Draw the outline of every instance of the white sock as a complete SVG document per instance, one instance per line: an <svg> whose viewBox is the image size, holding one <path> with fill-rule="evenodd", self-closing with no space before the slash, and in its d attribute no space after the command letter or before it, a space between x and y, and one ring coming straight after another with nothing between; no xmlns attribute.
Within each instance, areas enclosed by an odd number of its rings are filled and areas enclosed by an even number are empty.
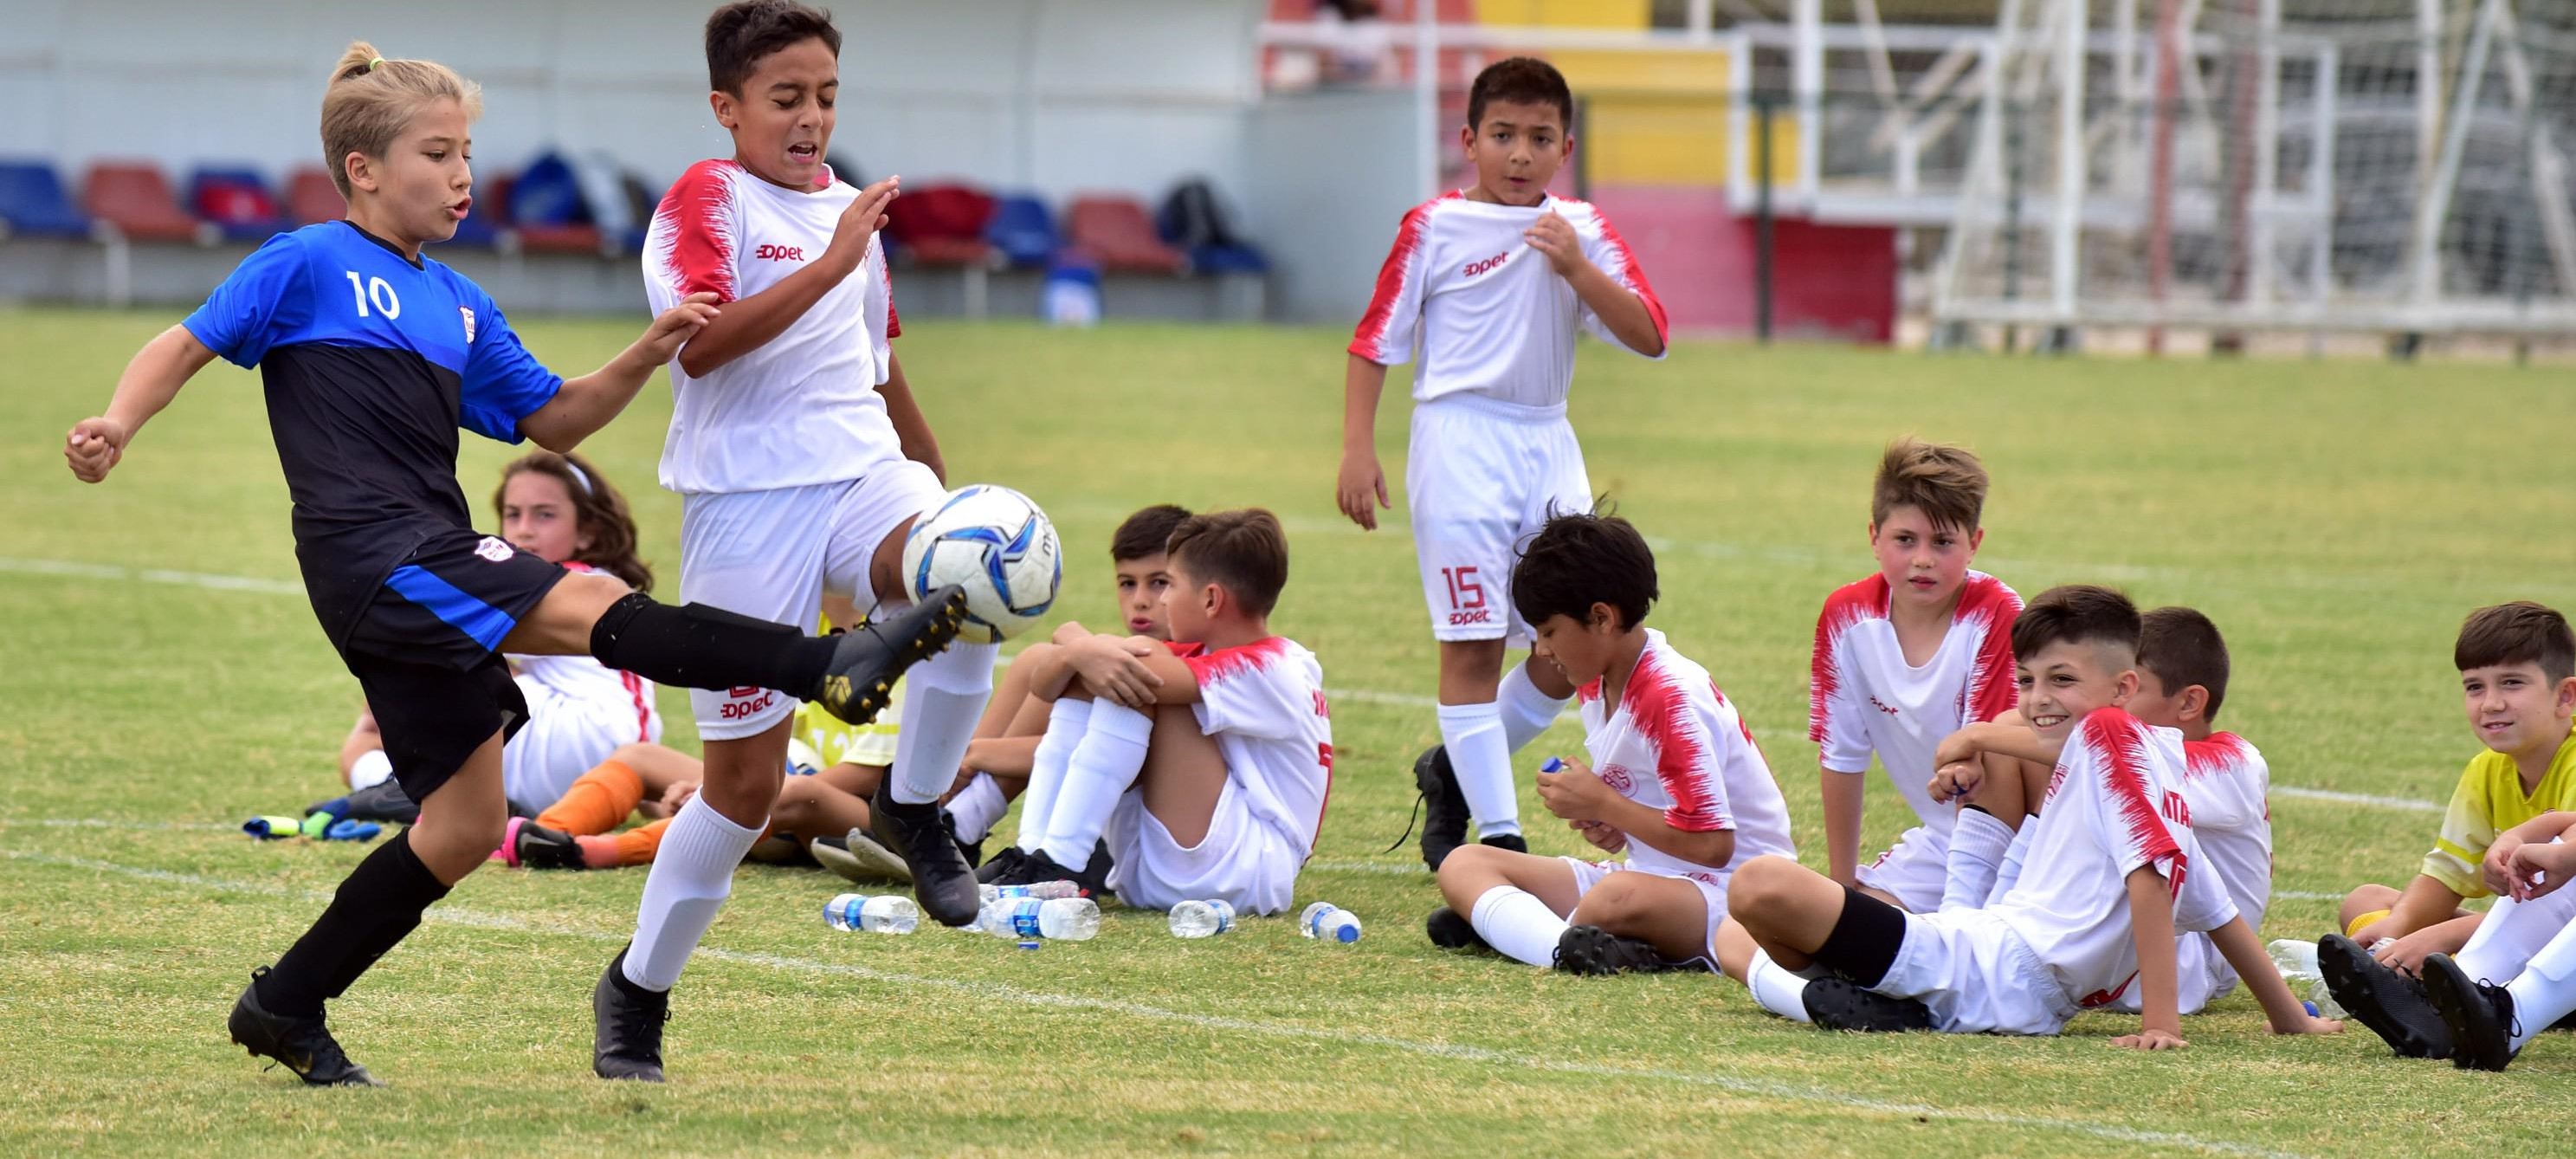
<svg viewBox="0 0 2576 1159"><path fill-rule="evenodd" d="M2522 902L2500 895L2461 950L2452 957L2470 978L2504 985L2522 973L2532 958L2576 918L2576 890L2561 889L2532 901Z"/></svg>
<svg viewBox="0 0 2576 1159"><path fill-rule="evenodd" d="M648 990L667 991L675 984L686 962L728 896L734 872L759 835L760 827L745 828L722 816L700 796L692 797L673 817L649 871L642 896L636 930L623 963L628 980Z"/></svg>
<svg viewBox="0 0 2576 1159"><path fill-rule="evenodd" d="M1508 751L1517 753L1551 725L1570 700L1549 697L1537 689L1524 664L1511 667L1504 675L1499 686L1496 704L1499 709Z"/></svg>
<svg viewBox="0 0 2576 1159"><path fill-rule="evenodd" d="M991 696L998 645L952 642L942 651L908 668L897 748L891 772L890 794L897 803L934 802L952 787L974 731Z"/></svg>
<svg viewBox="0 0 2576 1159"><path fill-rule="evenodd" d="M1069 870L1084 869L1120 799L1136 781L1145 762L1153 726L1153 717L1114 702L1094 701L1088 728L1075 750L1048 824L1043 849L1058 865Z"/></svg>
<svg viewBox="0 0 2576 1159"><path fill-rule="evenodd" d="M1035 751L1031 774L1021 797L1021 813L1016 845L1024 853L1036 853L1043 845L1048 824L1076 746L1088 728L1093 701L1067 697L1053 702L1048 725Z"/></svg>
<svg viewBox="0 0 2576 1159"><path fill-rule="evenodd" d="M366 751L353 761L348 776L349 790L354 793L370 788L392 778L393 772L389 757L382 749Z"/></svg>
<svg viewBox="0 0 2576 1159"><path fill-rule="evenodd" d="M1799 1023L1811 1023L1812 1019L1803 1004L1803 994L1808 980L1778 965L1766 951L1758 950L1747 969L1746 984L1758 1006L1771 1013Z"/></svg>
<svg viewBox="0 0 2576 1159"><path fill-rule="evenodd" d="M1963 807L1957 810L1946 859L1947 874L1940 910L1982 909L1993 890L2003 862L2016 835L2016 830L1982 809Z"/></svg>
<svg viewBox="0 0 2576 1159"><path fill-rule="evenodd" d="M1476 837L1521 833L1509 746L1498 704L1439 705L1437 713L1442 739L1457 780L1477 825Z"/></svg>
<svg viewBox="0 0 2576 1159"><path fill-rule="evenodd" d="M948 807L960 840L979 845L1007 809L1008 803L997 781L988 774L979 773L949 801Z"/></svg>
<svg viewBox="0 0 2576 1159"><path fill-rule="evenodd" d="M1520 962L1541 967L1552 967L1558 943L1569 923L1534 895L1514 886L1496 886L1476 899L1469 915L1471 926L1496 950Z"/></svg>
<svg viewBox="0 0 2576 1159"><path fill-rule="evenodd" d="M2506 987L2514 999L2513 1017L2520 1031L2511 1038L2511 1049L2518 1053L2532 1038L2576 1010L2576 926L2562 928L2552 940L2530 959L2526 969Z"/></svg>
<svg viewBox="0 0 2576 1159"><path fill-rule="evenodd" d="M2035 817L2025 819L2009 844L1986 902L1989 906L1998 901L2015 887L2022 874L2025 859L2032 844L2037 827Z"/></svg>

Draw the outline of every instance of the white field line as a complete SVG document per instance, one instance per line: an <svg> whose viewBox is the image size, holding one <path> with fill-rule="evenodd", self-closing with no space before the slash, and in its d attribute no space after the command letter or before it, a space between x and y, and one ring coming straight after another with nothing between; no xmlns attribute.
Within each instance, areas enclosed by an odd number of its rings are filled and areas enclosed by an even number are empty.
<svg viewBox="0 0 2576 1159"><path fill-rule="evenodd" d="M50 560L36 560L0 557L0 571L82 578L177 584L217 590L260 592L270 594L303 595L301 584L275 580ZM2421 812L2441 812L2446 806L2427 801L2277 785L2271 791L2284 796ZM1437 699L1427 696L1366 689L1328 688L1325 695L1335 699L1426 711L1437 708ZM1557 718L1560 724L1577 718L1570 710Z"/></svg>
<svg viewBox="0 0 2576 1159"><path fill-rule="evenodd" d="M1144 1021L1168 1022L1230 1033L1337 1042L1512 1069L1628 1080L1657 1080L1722 1090L1746 1096L1832 1106L1892 1117L1914 1117L2035 1130L2060 1131L2122 1144L2163 1146L2231 1155L2272 1157L2296 1154L2179 1132L2149 1131L2087 1122L1883 1101L1815 1087L1717 1072L1625 1067L1563 1060L1476 1047L1259 1020L1203 1015L1126 1001L1060 994L988 983L916 976L837 962L700 947L698 958L919 989L944 990L976 998L1045 1008L1094 1011ZM330 893L254 881L222 878L12 849L0 851L13 860L110 873L159 883L327 902ZM441 905L424 915L432 922L586 940L606 944L625 942L626 932L578 928Z"/></svg>

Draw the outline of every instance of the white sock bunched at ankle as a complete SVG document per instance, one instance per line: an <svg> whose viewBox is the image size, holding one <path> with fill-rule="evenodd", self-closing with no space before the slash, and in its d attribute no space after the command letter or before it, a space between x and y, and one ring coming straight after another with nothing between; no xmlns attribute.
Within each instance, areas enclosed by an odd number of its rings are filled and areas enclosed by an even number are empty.
<svg viewBox="0 0 2576 1159"><path fill-rule="evenodd" d="M728 897L733 874L761 832L761 827L744 828L722 815L696 795L676 813L664 836L644 886L636 930L622 967L629 981L648 990L667 991L675 984L685 964Z"/></svg>
<svg viewBox="0 0 2576 1159"><path fill-rule="evenodd" d="M1775 1015L1801 1023L1812 1023L1811 1018L1804 1005L1803 994L1809 980L1778 965L1766 951L1758 950L1747 969L1746 984L1758 1006Z"/></svg>
<svg viewBox="0 0 2576 1159"><path fill-rule="evenodd" d="M1569 923L1534 895L1511 885L1493 887L1475 900L1469 915L1471 925L1495 950L1524 963L1541 967L1552 967L1558 943Z"/></svg>

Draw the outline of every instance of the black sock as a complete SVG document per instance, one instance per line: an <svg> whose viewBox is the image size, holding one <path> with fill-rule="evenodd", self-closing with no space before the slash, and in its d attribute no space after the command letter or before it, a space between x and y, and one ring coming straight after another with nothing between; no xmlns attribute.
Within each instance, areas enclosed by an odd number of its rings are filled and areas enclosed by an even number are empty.
<svg viewBox="0 0 2576 1159"><path fill-rule="evenodd" d="M668 685L718 690L739 687L774 689L807 699L818 689L837 644L833 639L809 637L797 629L694 603L674 608L632 592L612 605L594 627L591 640L593 656L605 664Z"/></svg>
<svg viewBox="0 0 2576 1159"><path fill-rule="evenodd" d="M1891 968L1902 945L1906 931L1905 911L1846 886L1844 903L1836 924L1813 956L1814 960L1864 988L1877 985Z"/></svg>
<svg viewBox="0 0 2576 1159"><path fill-rule="evenodd" d="M275 1015L320 1016L325 1000L340 996L352 983L419 924L424 910L450 892L411 850L407 828L365 858L342 883L327 909L258 983L260 1004Z"/></svg>

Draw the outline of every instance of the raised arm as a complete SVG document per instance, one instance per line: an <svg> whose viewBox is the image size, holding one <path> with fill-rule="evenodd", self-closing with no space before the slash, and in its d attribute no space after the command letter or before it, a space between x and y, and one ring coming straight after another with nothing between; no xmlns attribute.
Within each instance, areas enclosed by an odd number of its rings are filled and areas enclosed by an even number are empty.
<svg viewBox="0 0 2576 1159"><path fill-rule="evenodd" d="M1575 291L1578 297L1612 335L1626 348L1651 358L1660 358L1666 351L1665 333L1645 296L1622 284L1592 260L1573 226L1561 216L1553 212L1543 214L1524 235L1529 244L1548 259L1552 267Z"/></svg>
<svg viewBox="0 0 2576 1159"><path fill-rule="evenodd" d="M899 192L899 178L890 177L864 188L837 221L834 237L822 255L760 292L727 304L724 316L696 334L679 353L681 368L693 378L704 376L776 338L864 262L873 233L886 221L884 209Z"/></svg>
<svg viewBox="0 0 2576 1159"><path fill-rule="evenodd" d="M189 379L217 356L184 326L174 325L150 341L132 358L119 379L105 414L80 421L67 433L64 454L74 476L85 483L100 483L121 459L123 451L143 425L165 408Z"/></svg>

